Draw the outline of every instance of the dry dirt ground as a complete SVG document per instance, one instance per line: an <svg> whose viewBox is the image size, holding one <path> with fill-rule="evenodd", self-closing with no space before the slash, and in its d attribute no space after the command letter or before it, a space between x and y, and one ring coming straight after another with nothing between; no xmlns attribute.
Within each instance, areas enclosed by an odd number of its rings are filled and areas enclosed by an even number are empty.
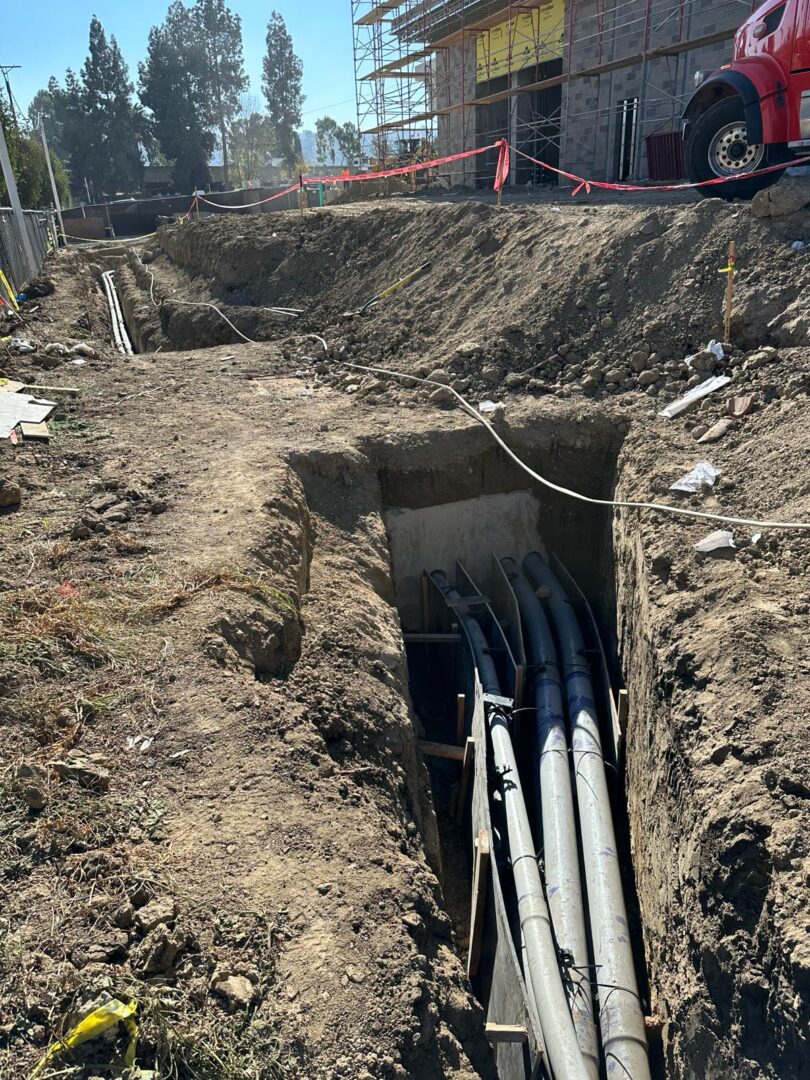
<svg viewBox="0 0 810 1080"><path fill-rule="evenodd" d="M383 515L392 488L442 490L444 501L531 484L505 467L486 430L453 406L446 391L340 367L346 361L430 374L468 394L505 403L497 428L514 448L553 479L588 493L677 502L667 486L704 457L723 471L715 487L678 504L750 518L809 521L810 259L787 242L810 237L807 211L771 221L713 200L685 208L382 206L208 221L164 230L134 254L113 247L51 258L45 272L55 291L24 306L25 331L39 342L92 340L102 356L80 367L43 358L0 356L0 376L80 389L58 399L50 444L0 445L0 708L3 769L0 829L0 1077L22 1078L89 1005L110 995L138 1001L139 1066L173 1078L494 1077L492 1059L445 904L437 826L426 767L418 753ZM582 562L610 547L618 661L631 698L624 783L651 1015L661 1019L662 1076L786 1080L807 1068L810 967L809 914L810 533L735 527L736 549L704 558L692 546L717 525L643 511L583 510ZM754 393L754 408L715 444L697 446L694 436L723 415L723 392L676 421L654 411L719 365L702 351L691 368L682 359L720 334L724 254L734 237L740 259L729 371L734 394ZM122 1030L52 1063L43 1076L108 1077L126 1042ZM127 318L144 352L127 360L113 351L98 267L115 267ZM364 317L344 324L336 317L429 257L434 270ZM246 345L209 309L180 308L171 298L223 303L244 334L273 339ZM547 514L577 515L576 503L538 491ZM257 309L270 303L307 309L295 325Z"/></svg>

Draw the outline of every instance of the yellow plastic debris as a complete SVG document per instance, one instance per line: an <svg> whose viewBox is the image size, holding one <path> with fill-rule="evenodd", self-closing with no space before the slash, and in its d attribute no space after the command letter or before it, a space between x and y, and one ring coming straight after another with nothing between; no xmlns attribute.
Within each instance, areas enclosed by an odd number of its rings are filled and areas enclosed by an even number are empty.
<svg viewBox="0 0 810 1080"><path fill-rule="evenodd" d="M128 1067L134 1067L138 1035L138 1026L133 1017L138 1004L134 1001L124 1003L117 999L111 999L102 1005L97 1007L72 1028L63 1039L51 1044L30 1075L29 1080L34 1080L51 1061L67 1051L92 1040L120 1022L124 1023L130 1038L124 1057L124 1064Z"/></svg>

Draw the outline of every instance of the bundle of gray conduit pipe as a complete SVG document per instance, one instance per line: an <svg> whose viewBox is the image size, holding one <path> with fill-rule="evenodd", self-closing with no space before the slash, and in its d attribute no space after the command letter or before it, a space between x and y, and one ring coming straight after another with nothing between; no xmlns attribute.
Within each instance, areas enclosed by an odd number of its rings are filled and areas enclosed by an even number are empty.
<svg viewBox="0 0 810 1080"><path fill-rule="evenodd" d="M518 914L526 956L525 978L539 1017L549 1063L557 1080L592 1080L580 1047L563 985L549 912L545 898L523 792L505 711L496 705L488 704L487 718L495 767L499 775L518 907ZM501 694L499 680L486 638L478 621L465 609L464 598L451 586L443 572L433 571L431 578L457 613L468 639L484 693L498 698Z"/></svg>
<svg viewBox="0 0 810 1080"><path fill-rule="evenodd" d="M528 659L533 678L537 736L537 764L541 809L540 814L546 894L555 938L560 954L570 957L566 982L569 1005L586 1069L595 1080L599 1074L599 1060L591 994L590 974L573 796L561 687L555 644L544 610L532 587L511 558L500 561L517 599L527 642Z"/></svg>
<svg viewBox="0 0 810 1080"><path fill-rule="evenodd" d="M599 1026L608 1075L633 1080L650 1080L644 1020L637 985L600 735L591 677L579 621L563 587L546 562L535 552L523 559L523 568L531 584L545 593L560 650L567 702L573 770L575 774L581 844L599 1009Z"/></svg>

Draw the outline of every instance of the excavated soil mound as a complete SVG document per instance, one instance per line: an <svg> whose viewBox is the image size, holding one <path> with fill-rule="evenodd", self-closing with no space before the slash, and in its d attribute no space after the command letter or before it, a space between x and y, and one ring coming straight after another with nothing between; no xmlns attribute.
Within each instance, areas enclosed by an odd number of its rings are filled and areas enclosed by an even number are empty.
<svg viewBox="0 0 810 1080"><path fill-rule="evenodd" d="M239 340L213 310L172 305L171 297L217 301L248 337L279 338L289 334L291 321L259 309L277 304L306 310L295 329L320 330L332 326L336 350L347 359L354 352L421 374L444 367L476 393L530 382L533 390L562 385L588 393L677 390L696 373L682 361L722 334L722 309L726 277L718 272L725 264L729 241L736 240L738 253L732 338L740 348L810 341L810 322L800 300L810 281L810 261L788 243L810 235L810 213L766 222L753 217L749 208L709 199L695 205L671 207L547 205L501 209L478 203L348 208L306 214L216 218L161 230L153 266L158 292L164 283L163 329L174 346L189 347ZM365 317L340 324L340 317L429 259L431 271L383 301Z"/></svg>

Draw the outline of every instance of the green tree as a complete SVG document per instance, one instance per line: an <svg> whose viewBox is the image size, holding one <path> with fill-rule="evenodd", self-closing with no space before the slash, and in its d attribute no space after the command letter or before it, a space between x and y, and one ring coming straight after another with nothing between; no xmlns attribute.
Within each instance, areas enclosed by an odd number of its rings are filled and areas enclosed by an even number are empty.
<svg viewBox="0 0 810 1080"><path fill-rule="evenodd" d="M258 180L262 169L272 154L274 147L274 132L272 124L267 116L259 112L257 100L243 102L241 114L232 123L230 129L230 140L232 155L232 162L238 183L243 186L249 182Z"/></svg>
<svg viewBox="0 0 810 1080"><path fill-rule="evenodd" d="M91 177L98 192L112 193L137 189L141 184L143 165L141 145L146 136L146 127L142 113L133 106L131 98L133 90L127 67L114 36L108 40L101 22L94 16L90 23L89 54L82 68L80 98L86 114L86 120L79 133L78 144L70 147L71 164L75 166L77 156L82 158L87 175Z"/></svg>
<svg viewBox="0 0 810 1080"><path fill-rule="evenodd" d="M332 117L322 117L315 123L316 141L316 150L318 161L323 164L329 163L334 166L339 155L342 164L349 166L358 166L362 161L364 156L361 136L356 125L349 121L340 126Z"/></svg>
<svg viewBox="0 0 810 1080"><path fill-rule="evenodd" d="M276 152L282 159L288 170L295 170L296 161L301 157L300 140L297 135L297 129L301 122L301 111L304 98L301 89L303 69L302 63L294 51L292 41L283 18L277 11L273 11L269 20L266 37L266 51L263 61L263 72L262 87L267 103L268 112L274 131Z"/></svg>
<svg viewBox="0 0 810 1080"><path fill-rule="evenodd" d="M223 160L223 171L226 189L229 184L229 162L228 125L238 114L240 97L249 83L244 73L241 22L239 16L233 13L222 0L197 0L190 12L196 37L201 47L203 56L201 82L206 108L206 122L216 127L219 133Z"/></svg>
<svg viewBox="0 0 810 1080"><path fill-rule="evenodd" d="M59 97L59 86L55 79L51 77L47 88L37 92L29 106L28 115L29 122L32 128L37 128L42 118L51 152L61 158L65 156L64 135L64 122Z"/></svg>
<svg viewBox="0 0 810 1080"><path fill-rule="evenodd" d="M12 167L22 205L26 209L39 209L53 206L53 198L44 150L39 135L30 130L23 130L11 120L5 107L0 102L0 119L5 135ZM60 160L52 154L51 156L55 179L60 198L65 203L69 198L67 178ZM0 173L0 199L7 199L7 191Z"/></svg>
<svg viewBox="0 0 810 1080"><path fill-rule="evenodd" d="M330 117L322 117L317 120L315 126L317 161L322 164L327 164L327 160L333 167L336 161L338 146L338 135L339 127L336 121Z"/></svg>
<svg viewBox="0 0 810 1080"><path fill-rule="evenodd" d="M68 163L72 190L83 193L86 178L96 197L121 191L137 190L140 185L143 165L142 147L149 147L151 138L149 126L140 108L133 105L131 84L127 68L114 36L108 40L102 24L94 17L90 23L88 55L79 77L68 68L63 87L52 76L46 90L38 91L30 111L42 112L52 151Z"/></svg>
<svg viewBox="0 0 810 1080"><path fill-rule="evenodd" d="M216 140L206 124L206 98L204 80L205 56L197 36L191 12L178 0L170 4L164 23L150 30L146 60L139 67L139 94L142 104L151 112L152 129L162 157L172 165L172 181L179 190L188 192L210 186L209 160Z"/></svg>
<svg viewBox="0 0 810 1080"><path fill-rule="evenodd" d="M344 163L349 166L359 166L364 161L364 155L362 138L358 127L353 122L345 122L338 130L336 134L337 143Z"/></svg>

